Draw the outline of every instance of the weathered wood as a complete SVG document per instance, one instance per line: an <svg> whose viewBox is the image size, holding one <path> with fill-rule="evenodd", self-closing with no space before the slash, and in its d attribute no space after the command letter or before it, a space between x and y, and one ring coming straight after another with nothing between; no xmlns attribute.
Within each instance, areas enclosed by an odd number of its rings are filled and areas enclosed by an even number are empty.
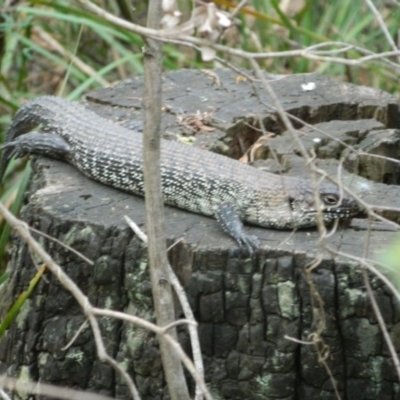
<svg viewBox="0 0 400 400"><path fill-rule="evenodd" d="M400 394L397 376L368 301L358 266L345 258L323 253L321 264L309 274L324 304L318 311L305 269L319 253L317 232L312 230L292 233L251 227L251 232L259 237L263 248L253 259L246 259L231 239L224 234L213 219L166 207L167 235L171 244L183 236L184 240L170 251L170 260L187 290L198 321L206 367L206 378L217 399L336 399L327 371L318 361L315 347L290 341L286 336L310 342L308 335L318 327L319 318L312 318L324 311L325 328L321 336L330 349L326 361L334 376L343 399L397 398ZM127 215L144 228L145 214L143 200L89 180L65 163L40 158L35 164L23 217L32 226L59 239L91 258L96 264L91 267L56 243L41 239L45 247L97 306L126 311L149 319L153 318L146 251L124 222L123 216ZM47 275L27 303L17 321L0 341L0 371L30 379L77 387L122 398L128 398L126 387L110 368L97 361L90 330L84 330L69 350L62 350L84 320L76 302L59 285L56 278ZM364 143L374 137L395 137L400 119L396 99L388 94L311 75L276 77L272 84L279 94L285 109L352 145L368 148ZM164 102L163 123L167 136L179 136L181 128L176 125L176 116L182 112L188 114L213 110L213 117L228 131L199 132L194 145L224 149L236 155L240 144L260 135L243 124L261 117L268 129L282 134L276 114L267 111L252 94L251 83L236 79L236 73L217 70L221 85L216 85L211 76L199 71L181 71L166 74L164 78ZM103 318L101 322L107 350L123 364L132 375L144 399L167 399L158 348L153 335L118 321ZM139 78L90 93L86 101L89 108L127 125L139 115L142 82ZM11 278L7 285L7 295L0 298L0 314L4 315L11 301L26 288L35 271L29 252L19 239L15 239L10 266ZM363 221L355 220L349 228L342 227L327 241L331 247L356 256L363 256L366 233ZM303 127L305 146L316 148L319 165L334 174L340 157L347 149L331 140L315 141L320 135ZM372 283L386 323L399 351L400 310L386 288L373 277ZM281 134L270 142L290 175L304 175L306 171L289 135ZM361 181L355 189L374 204L397 205L400 192L398 186L367 182ZM398 236L390 228L371 232L369 256L384 250ZM359 173L361 164L351 155L347 164L351 171ZM301 84L316 81L316 90L304 93ZM186 349L190 350L186 333L181 329L180 338ZM376 181L388 174L378 172L373 173ZM390 217L396 220L398 215L391 212ZM389 183L399 183L393 178Z"/></svg>

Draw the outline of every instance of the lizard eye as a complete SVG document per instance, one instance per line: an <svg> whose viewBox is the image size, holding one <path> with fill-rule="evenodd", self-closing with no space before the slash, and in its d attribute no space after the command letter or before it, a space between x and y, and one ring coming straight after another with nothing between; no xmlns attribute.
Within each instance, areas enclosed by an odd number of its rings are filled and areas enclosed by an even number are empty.
<svg viewBox="0 0 400 400"><path fill-rule="evenodd" d="M339 200L339 196L335 194L328 194L330 193L321 195L321 198L324 204L330 206L337 205L337 204Z"/></svg>

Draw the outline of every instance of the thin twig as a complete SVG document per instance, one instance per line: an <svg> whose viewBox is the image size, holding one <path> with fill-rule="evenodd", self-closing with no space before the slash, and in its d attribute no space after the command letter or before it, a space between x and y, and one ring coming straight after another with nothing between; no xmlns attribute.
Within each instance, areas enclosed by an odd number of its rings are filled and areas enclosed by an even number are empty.
<svg viewBox="0 0 400 400"><path fill-rule="evenodd" d="M85 63L79 58L67 50L47 32L43 30L39 25L33 25L32 30L35 34L55 51L62 55L64 57L68 59L74 64L82 71L89 76L94 78L100 85L105 86L109 86L109 82L100 76L98 76L97 72L92 67Z"/></svg>
<svg viewBox="0 0 400 400"><path fill-rule="evenodd" d="M197 323L194 316L185 292L174 271L168 262L167 266L168 276L180 303L185 316L187 320L192 322L192 324L188 324L189 335L191 340L192 354L197 373L202 382L204 382L204 367L202 357L200 344L197 327ZM137 236L142 239L145 244L147 244L147 235L139 228L137 224L128 217L124 217L129 225L134 231ZM195 399L200 400L203 396L203 388L196 383ZM180 239L167 249L167 252L180 241Z"/></svg>
<svg viewBox="0 0 400 400"><path fill-rule="evenodd" d="M69 343L62 348L61 347L61 351L65 351L68 350L79 336L83 330L87 327L89 321L85 320L78 329Z"/></svg>
<svg viewBox="0 0 400 400"><path fill-rule="evenodd" d="M400 381L400 361L393 343L386 326L380 310L372 290L368 275L365 268L361 268L361 272L363 277L369 299L378 322L378 323L391 356L399 379Z"/></svg>
<svg viewBox="0 0 400 400"><path fill-rule="evenodd" d="M102 339L98 322L91 310L92 307L87 297L81 291L78 287L33 237L30 232L27 224L19 220L0 202L0 212L8 223L15 229L20 236L28 245L32 252L39 256L47 267L57 278L63 287L72 294L79 304L88 318L95 338L96 347L99 359L108 363L124 378L133 398L139 400L140 396L132 379L121 366L108 356Z"/></svg>
<svg viewBox="0 0 400 400"><path fill-rule="evenodd" d="M110 310L95 308L91 309L95 315L111 317L116 318L130 322L142 327L150 330L164 337L174 350L191 374L202 393L207 400L212 400L212 397L205 384L203 378L188 356L184 352L178 342L165 332L172 327L170 326L161 327L137 317L129 315L125 313ZM170 325L183 324L187 324L190 326L194 324L189 320L179 320Z"/></svg>
<svg viewBox="0 0 400 400"><path fill-rule="evenodd" d="M11 400L11 399L8 395L4 390L0 388L0 398L3 400ZM1 376L0 378L1 380Z"/></svg>
<svg viewBox="0 0 400 400"><path fill-rule="evenodd" d="M68 245L67 245L60 240L51 236L32 227L28 226L28 227L31 231L36 233L48 239L49 240L54 242L58 244L69 251L75 254L80 258L92 266L94 265L94 262L85 256L80 252Z"/></svg>
<svg viewBox="0 0 400 400"><path fill-rule="evenodd" d="M388 29L381 15L371 0L365 0L366 3L374 15L385 37L393 51L397 51L399 50ZM399 57L396 58L400 61Z"/></svg>
<svg viewBox="0 0 400 400"><path fill-rule="evenodd" d="M147 236L132 219L125 215L124 218L128 225L139 238L141 241L147 245Z"/></svg>
<svg viewBox="0 0 400 400"><path fill-rule="evenodd" d="M217 51L227 54L253 60L260 59L299 57L315 60L330 62L352 66L361 66L370 61L385 59L384 62L390 62L387 58L393 56L400 56L400 50L392 51L376 54L366 49L354 46L354 50L367 53L369 55L356 59L352 59L336 57L328 57L315 54L313 50L314 46L305 49L276 52L249 52L215 43L208 40L195 37L188 35L185 29L185 25L179 26L172 29L152 29L137 25L117 17L97 6L88 0L76 0L86 9L105 20L125 29L146 37L156 39L162 42L179 44L188 47L197 46L197 49L204 47L210 47ZM349 43L335 42L328 42L330 46L338 45L348 50ZM392 68L400 72L400 66L391 62Z"/></svg>
<svg viewBox="0 0 400 400"><path fill-rule="evenodd" d="M91 393L58 386L43 383L31 382L25 379L19 379L0 375L0 386L6 388L10 391L14 391L18 393L27 393L42 397L42 396L66 400L76 399L89 400L113 400L113 398L103 395ZM8 396L7 400L10 400Z"/></svg>
<svg viewBox="0 0 400 400"><path fill-rule="evenodd" d="M162 46L160 42L144 36L145 45L143 49L144 61L144 78L143 117L144 121L143 138L143 173L146 209L146 227L148 234L148 248L149 268L154 309L157 322L160 326L170 325L175 319L174 301L167 269L168 261L166 247L164 206L161 184L161 167L160 154L162 94ZM171 343L166 339L166 335L158 335L163 370L169 393L172 400L181 400L189 398L189 392L181 360L177 352L172 351ZM150 0L148 6L147 26L152 29L160 30L163 12L161 2L157 0ZM168 334L177 339L177 328L171 328Z"/></svg>

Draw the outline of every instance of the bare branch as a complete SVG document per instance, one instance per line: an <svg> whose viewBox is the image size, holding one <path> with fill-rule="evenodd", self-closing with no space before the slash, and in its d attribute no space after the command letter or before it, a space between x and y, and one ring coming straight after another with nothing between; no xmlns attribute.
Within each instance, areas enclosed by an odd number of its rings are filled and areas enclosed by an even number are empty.
<svg viewBox="0 0 400 400"><path fill-rule="evenodd" d="M191 36L188 34L193 29L191 25L190 30L186 24L179 25L173 29L151 29L140 26L114 16L87 0L75 0L85 8L103 19L127 30L149 38L156 39L163 42L173 43L194 48L199 51L205 47L209 47L226 54L242 57L246 59L265 59L276 58L301 57L309 59L335 63L352 66L361 66L369 61L384 59L385 63L391 61L385 59L392 56L400 56L400 50L398 50L376 54L366 49L346 43L338 42L331 42L315 45L305 49L276 52L264 52L259 53L246 51L218 44L208 40ZM340 53L351 49L369 55L356 59L322 56L313 50L326 46L332 46L336 45L343 48L336 51ZM400 72L400 65L391 62L391 67ZM334 54L334 49L329 52Z"/></svg>
<svg viewBox="0 0 400 400"><path fill-rule="evenodd" d="M388 30L383 19L381 15L371 0L365 0L366 3L374 15L377 20L380 27L386 39L394 52L399 50L396 44ZM398 56L398 61L400 61L400 59Z"/></svg>
<svg viewBox="0 0 400 400"><path fill-rule="evenodd" d="M60 240L55 238L32 227L28 227L31 231L36 233L44 237L49 240L54 242L58 244L69 251L73 253L86 262L93 267L94 263L94 262L75 249L68 245L67 245Z"/></svg>
<svg viewBox="0 0 400 400"><path fill-rule="evenodd" d="M19 220L14 216L0 202L0 212L8 223L15 229L22 239L26 242L33 253L39 256L47 267L57 278L64 288L66 288L74 297L83 310L90 323L95 340L97 353L100 360L108 363L124 378L133 398L139 400L140 396L131 378L120 365L116 363L107 353L102 339L98 322L91 311L92 307L88 299L62 269L32 236L26 223Z"/></svg>
<svg viewBox="0 0 400 400"><path fill-rule="evenodd" d="M168 261L167 257L165 233L165 221L161 183L160 146L161 130L161 115L162 101L161 97L162 77L162 51L161 44L154 40L144 37L146 44L144 50L145 92L143 101L144 117L143 146L143 173L145 185L146 223L148 234L148 246L150 273L153 301L157 323L163 327L170 324L175 320L174 303L167 269ZM181 362L179 358L163 335L158 335L164 372L171 400L184 400L190 398ZM161 25L162 7L159 0L150 0L149 4L147 25L152 28L159 29ZM169 332L175 340L177 336L176 328L172 328Z"/></svg>
<svg viewBox="0 0 400 400"><path fill-rule="evenodd" d="M42 383L30 382L26 380L18 379L0 375L0 386L5 388L11 391L15 391L19 393L28 393L33 395L42 396L66 400L76 399L89 400L113 400L113 398L98 394L90 393L86 391L80 391L68 388ZM10 400L10 397L3 397L4 400Z"/></svg>
<svg viewBox="0 0 400 400"><path fill-rule="evenodd" d="M32 31L52 49L71 61L74 64L82 71L89 76L94 78L100 85L104 86L108 86L109 82L97 74L95 70L92 67L85 63L79 58L67 50L57 41L48 33L39 26L36 25L32 27Z"/></svg>
<svg viewBox="0 0 400 400"><path fill-rule="evenodd" d="M183 311L189 323L188 327L191 343L193 358L197 373L202 382L204 382L204 369L197 327L197 323L194 316L184 289L180 283L178 278L168 262L167 268L169 279L180 302ZM147 244L147 236L132 220L125 216L125 218L129 225L142 241ZM206 386L197 384L196 387L195 399L200 400L204 394L208 400L210 395L207 390L206 393L202 386ZM166 251L169 251L177 243L175 243Z"/></svg>
<svg viewBox="0 0 400 400"><path fill-rule="evenodd" d="M4 390L0 389L0 398L3 400L11 400L11 399Z"/></svg>
<svg viewBox="0 0 400 400"><path fill-rule="evenodd" d="M400 381L400 361L393 343L391 339L380 310L372 290L368 275L365 268L361 268L361 272L363 276L364 282L366 286L367 292L369 298L376 317L380 328L387 346L389 350L391 356L398 376Z"/></svg>
<svg viewBox="0 0 400 400"><path fill-rule="evenodd" d="M165 332L177 324L187 324L190 326L198 325L189 320L178 320L167 326L161 327L144 320L143 319L120 312L105 309L93 308L92 310L95 315L111 317L116 318L130 322L163 336L163 337L168 343L192 375L202 394L208 400L212 400L212 397L205 384L202 376L197 370L190 359L184 352L178 342Z"/></svg>

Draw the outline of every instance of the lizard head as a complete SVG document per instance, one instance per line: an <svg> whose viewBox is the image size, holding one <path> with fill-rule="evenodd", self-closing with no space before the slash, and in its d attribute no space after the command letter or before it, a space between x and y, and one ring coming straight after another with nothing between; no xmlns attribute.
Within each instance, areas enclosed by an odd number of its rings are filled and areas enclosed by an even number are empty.
<svg viewBox="0 0 400 400"><path fill-rule="evenodd" d="M288 177L283 177L278 182L283 182L283 189L281 185L274 187L257 191L248 201L249 197L244 197L247 201L245 205L241 205L241 210L244 210L243 219L249 223L269 228L287 230L316 227L318 222L318 215L321 215L326 226L335 220L342 219L348 219L353 217L360 213L360 208L355 200L343 192L342 194L335 185L329 184L321 184L318 188L317 195L311 182L304 179L295 179ZM316 202L316 194L319 198Z"/></svg>
<svg viewBox="0 0 400 400"><path fill-rule="evenodd" d="M360 209L356 201L344 193L341 194L336 186L328 184L324 184L319 187L318 193L319 199L319 207L322 213L323 220L327 225L337 219L348 219L355 216L360 213ZM311 188L308 188L299 193L296 193L296 197L289 195L289 204L296 222L296 227L301 228L311 227L316 225L318 210L318 205L316 201L315 194Z"/></svg>

